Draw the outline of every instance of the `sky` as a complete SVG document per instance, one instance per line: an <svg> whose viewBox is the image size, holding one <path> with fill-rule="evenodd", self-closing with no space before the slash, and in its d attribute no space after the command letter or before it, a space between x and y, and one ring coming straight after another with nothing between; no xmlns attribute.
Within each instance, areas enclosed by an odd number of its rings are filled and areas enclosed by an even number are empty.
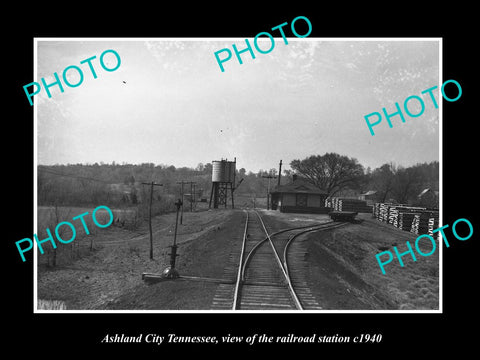
<svg viewBox="0 0 480 360"><path fill-rule="evenodd" d="M37 140L37 162L42 165L86 163L150 163L192 167L215 160L237 158L237 167L256 172L261 169L277 168L280 159L287 170L292 160L332 152L355 158L365 167L375 168L392 161L403 166L439 160L439 109L435 109L428 95L420 92L440 84L439 41L435 39L408 40L377 39L368 41L310 38L288 38L288 44L276 37L273 51L263 55L253 48L255 59L247 52L242 54L243 65L239 63L232 49L234 43L240 51L246 47L245 38L183 39L37 39L36 82L54 83L54 71L61 78L64 69L73 64L83 71L84 80L78 87L68 87L62 81L64 93L56 85L50 88L52 97L48 98L44 89L35 97ZM404 124L397 115L391 118L393 128L389 127L385 119L374 128L375 136L371 135L363 116L384 109L391 114L396 111L395 102L399 104L405 116ZM424 100L425 109L423 115L413 118L408 116L403 109L404 99L415 94ZM121 62L117 70L108 72L100 65L100 54L111 49L119 54ZM225 71L221 71L213 53L225 48L232 50L232 58L223 64ZM113 68L117 61L113 53L106 53L103 59L107 67ZM79 81L78 72L69 69L67 79L72 85ZM421 110L418 100L412 99L408 106L411 113L417 113ZM79 63L95 55L91 63L98 76L94 79L87 63ZM270 48L270 40L266 38L258 42L261 49ZM438 87L433 92L438 104L440 92Z"/></svg>

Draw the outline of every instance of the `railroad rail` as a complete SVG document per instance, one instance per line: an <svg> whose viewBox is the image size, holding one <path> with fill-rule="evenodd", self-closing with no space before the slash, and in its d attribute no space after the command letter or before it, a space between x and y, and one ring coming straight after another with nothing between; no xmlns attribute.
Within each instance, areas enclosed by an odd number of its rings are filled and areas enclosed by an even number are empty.
<svg viewBox="0 0 480 360"><path fill-rule="evenodd" d="M310 290L306 280L307 263L304 259L306 251L302 242L295 242L299 237L307 233L335 228L347 224L342 222L329 221L325 223L289 228L270 233L259 213L255 210L245 210L246 216L242 244L238 254L231 254L231 264L225 270L224 277L235 277L234 285L230 284L220 284L214 299L213 308L218 309L245 310L302 310L321 309Z"/></svg>

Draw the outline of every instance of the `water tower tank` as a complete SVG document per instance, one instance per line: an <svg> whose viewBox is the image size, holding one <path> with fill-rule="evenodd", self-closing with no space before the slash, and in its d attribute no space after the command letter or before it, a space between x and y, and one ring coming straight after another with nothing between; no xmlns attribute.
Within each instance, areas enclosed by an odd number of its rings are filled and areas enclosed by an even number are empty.
<svg viewBox="0 0 480 360"><path fill-rule="evenodd" d="M236 162L229 161L225 161L225 178L227 182L229 182L234 183L235 179L235 174Z"/></svg>
<svg viewBox="0 0 480 360"><path fill-rule="evenodd" d="M212 164L212 182L225 182L225 170L224 161L213 161Z"/></svg>
<svg viewBox="0 0 480 360"><path fill-rule="evenodd" d="M235 183L236 159L233 161L222 160L218 161L212 161L212 188L210 196L210 201L209 208L211 207L213 198L213 207L217 209L219 205L224 205L227 207L228 190L230 190L231 195L232 207L233 210L234 206L234 202L233 195Z"/></svg>
<svg viewBox="0 0 480 360"><path fill-rule="evenodd" d="M223 160L219 161L212 161L212 182L233 183L235 179L236 162Z"/></svg>

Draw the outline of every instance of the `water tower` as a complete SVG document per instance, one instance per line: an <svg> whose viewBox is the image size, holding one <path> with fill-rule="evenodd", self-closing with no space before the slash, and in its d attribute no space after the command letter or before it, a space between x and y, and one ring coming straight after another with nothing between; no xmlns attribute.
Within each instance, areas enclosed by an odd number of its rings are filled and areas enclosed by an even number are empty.
<svg viewBox="0 0 480 360"><path fill-rule="evenodd" d="M236 166L236 157L233 161L222 160L218 161L212 161L212 187L210 197L209 209L212 207L212 198L213 200L213 208L218 208L219 205L223 205L227 208L228 193L230 190L230 193L232 208L234 208L234 199L233 194L234 190Z"/></svg>

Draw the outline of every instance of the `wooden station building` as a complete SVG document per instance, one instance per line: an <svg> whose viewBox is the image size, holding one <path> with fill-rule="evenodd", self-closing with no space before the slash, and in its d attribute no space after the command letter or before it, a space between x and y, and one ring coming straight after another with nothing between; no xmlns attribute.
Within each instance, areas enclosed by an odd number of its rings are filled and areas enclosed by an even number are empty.
<svg viewBox="0 0 480 360"><path fill-rule="evenodd" d="M308 213L328 213L329 209L325 207L325 200L327 196L327 192L321 190L300 177L294 176L291 182L287 184L278 186L271 191L271 209L283 212Z"/></svg>

